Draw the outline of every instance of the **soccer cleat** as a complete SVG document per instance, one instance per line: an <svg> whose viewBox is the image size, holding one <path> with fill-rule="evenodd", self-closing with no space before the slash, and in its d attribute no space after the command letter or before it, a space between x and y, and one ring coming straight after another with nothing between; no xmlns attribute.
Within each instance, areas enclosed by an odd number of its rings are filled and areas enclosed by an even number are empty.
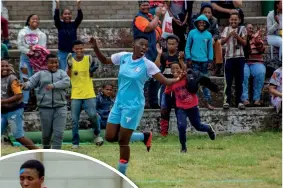
<svg viewBox="0 0 283 188"><path fill-rule="evenodd" d="M144 135L144 144L146 145L147 149L148 153L149 152L151 147L152 141L152 132L147 132L143 133Z"/></svg>
<svg viewBox="0 0 283 188"><path fill-rule="evenodd" d="M104 142L103 138L99 136L95 136L95 137L94 141L97 146L102 146Z"/></svg>
<svg viewBox="0 0 283 188"><path fill-rule="evenodd" d="M182 153L187 153L187 148L183 148L179 151Z"/></svg>
<svg viewBox="0 0 283 188"><path fill-rule="evenodd" d="M72 149L78 149L79 147L79 145L74 145L73 144Z"/></svg>
<svg viewBox="0 0 283 188"><path fill-rule="evenodd" d="M211 140L215 140L216 136L216 134L212 126L211 125L207 125L210 127L210 131L209 129L208 134Z"/></svg>

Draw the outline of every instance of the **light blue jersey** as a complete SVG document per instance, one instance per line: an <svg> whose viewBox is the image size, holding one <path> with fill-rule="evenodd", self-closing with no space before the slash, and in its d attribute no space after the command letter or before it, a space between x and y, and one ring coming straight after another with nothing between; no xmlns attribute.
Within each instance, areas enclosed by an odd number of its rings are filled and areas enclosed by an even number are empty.
<svg viewBox="0 0 283 188"><path fill-rule="evenodd" d="M139 58L141 59L133 60L132 57L133 53L125 52L120 52L122 53L113 54L111 57L112 62L116 65L120 65L120 68L118 78L118 91L116 100L121 107L134 109L139 108L143 108L145 104L144 91L144 85L147 80L154 75L160 71L158 67L152 62L145 57Z"/></svg>
<svg viewBox="0 0 283 188"><path fill-rule="evenodd" d="M114 54L110 57L114 65L120 65L120 68L118 78L118 90L116 98L115 103L110 113L108 120L109 123L118 124L125 128L136 130L142 116L144 109L145 102L144 91L144 85L147 80L154 75L160 72L159 68L152 62L143 56L142 58L134 60L132 59L133 53L125 52Z"/></svg>

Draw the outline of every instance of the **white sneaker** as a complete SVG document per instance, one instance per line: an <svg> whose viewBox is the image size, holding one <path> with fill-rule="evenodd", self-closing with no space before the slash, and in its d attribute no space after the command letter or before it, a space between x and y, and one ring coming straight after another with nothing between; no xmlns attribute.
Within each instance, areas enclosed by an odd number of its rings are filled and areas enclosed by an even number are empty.
<svg viewBox="0 0 283 188"><path fill-rule="evenodd" d="M245 109L245 105L243 103L239 103L238 105L238 109L243 110Z"/></svg>
<svg viewBox="0 0 283 188"><path fill-rule="evenodd" d="M102 137L98 136L95 136L94 141L97 146L102 146L104 141Z"/></svg>
<svg viewBox="0 0 283 188"><path fill-rule="evenodd" d="M72 149L78 149L79 147L79 145L74 145L73 144Z"/></svg>

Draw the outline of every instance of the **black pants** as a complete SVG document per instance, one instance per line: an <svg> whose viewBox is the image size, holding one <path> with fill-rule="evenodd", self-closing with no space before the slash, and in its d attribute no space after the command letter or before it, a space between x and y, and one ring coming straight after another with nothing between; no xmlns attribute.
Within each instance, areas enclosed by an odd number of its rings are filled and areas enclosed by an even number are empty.
<svg viewBox="0 0 283 188"><path fill-rule="evenodd" d="M186 43L185 37L186 27L184 26L180 26L173 21L172 23L173 33L178 36L180 40L178 48L178 51L184 51Z"/></svg>
<svg viewBox="0 0 283 188"><path fill-rule="evenodd" d="M150 79L146 82L144 88L145 86L145 90L147 90L147 94L149 102L149 105L151 109L159 109L158 100L158 91L160 87L160 83L154 79L152 78Z"/></svg>
<svg viewBox="0 0 283 188"><path fill-rule="evenodd" d="M245 59L243 58L229 58L231 59L227 59L225 63L225 86L224 91L225 95L224 98L224 102L229 103L227 104L231 105L231 92L233 81L234 78L235 80L235 86L236 99L235 101L237 106L238 104L238 103L242 102L241 99L243 88L244 73Z"/></svg>

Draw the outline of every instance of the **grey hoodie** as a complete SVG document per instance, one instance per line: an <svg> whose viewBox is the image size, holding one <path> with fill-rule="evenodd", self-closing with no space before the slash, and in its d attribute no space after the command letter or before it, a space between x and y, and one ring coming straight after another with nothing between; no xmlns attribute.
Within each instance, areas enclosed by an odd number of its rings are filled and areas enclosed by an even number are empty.
<svg viewBox="0 0 283 188"><path fill-rule="evenodd" d="M41 46L46 47L47 38L45 33L44 33L38 28L34 30L32 30L27 26L26 26L19 32L17 41L18 49L22 52L20 53L28 54L28 53L30 50L30 46L35 45L37 44Z"/></svg>
<svg viewBox="0 0 283 188"><path fill-rule="evenodd" d="M66 72L60 69L57 70L57 71L53 73L47 70L40 71L35 74L31 77L30 76L29 81L24 84L24 90L32 89L38 87L39 87L39 90L36 96L37 96L37 105L38 107L47 108L53 108L65 106L67 104L66 97L66 92L65 90L70 87L70 79ZM48 85L53 83L54 89L50 90L46 90L47 85Z"/></svg>

